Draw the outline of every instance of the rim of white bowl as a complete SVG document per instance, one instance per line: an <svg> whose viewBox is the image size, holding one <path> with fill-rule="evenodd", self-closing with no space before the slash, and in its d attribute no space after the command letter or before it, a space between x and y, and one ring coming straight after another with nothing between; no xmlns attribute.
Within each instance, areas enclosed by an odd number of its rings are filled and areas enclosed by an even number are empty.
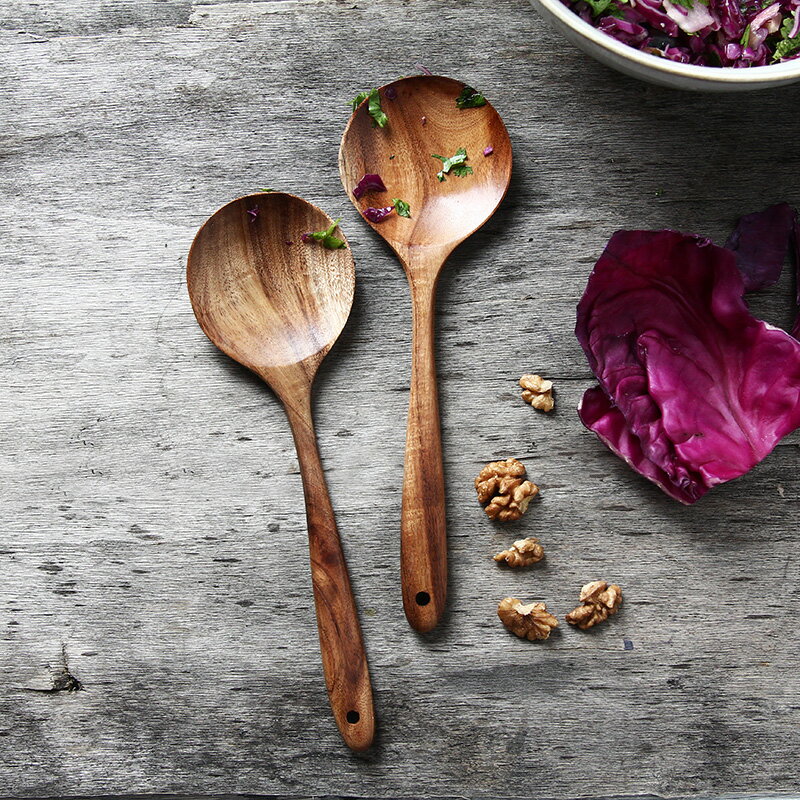
<svg viewBox="0 0 800 800"><path fill-rule="evenodd" d="M581 18L559 0L533 0L545 7L566 25L599 46L627 60L632 61L644 67L673 75L702 80L710 83L749 84L784 80L788 78L800 78L800 59L776 64L745 68L716 67L685 64L671 61L636 49L621 42L596 28Z"/></svg>

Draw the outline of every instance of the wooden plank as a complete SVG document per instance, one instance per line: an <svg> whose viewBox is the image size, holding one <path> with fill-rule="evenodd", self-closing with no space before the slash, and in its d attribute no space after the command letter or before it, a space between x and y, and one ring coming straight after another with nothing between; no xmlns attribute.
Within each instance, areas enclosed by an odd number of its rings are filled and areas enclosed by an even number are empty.
<svg viewBox="0 0 800 800"><path fill-rule="evenodd" d="M572 332L575 305L602 244L616 227L675 227L725 238L736 216L780 199L798 203L798 88L738 97L695 96L646 86L607 71L562 41L522 2L154 2L37 4L3 1L0 10L0 122L0 239L3 243L0 445L3 449L0 608L0 794L18 797L155 794L260 794L286 796L545 798L791 793L797 786L799 686L793 624L797 602L798 436L789 437L753 474L715 491L693 509L681 508L637 477L580 427L573 409L591 378ZM409 300L401 268L353 212L338 183L335 152L355 91L411 71L416 61L484 88L504 116L515 145L515 178L499 214L453 257L439 290L439 357L451 557L451 610L439 632L419 638L406 625L400 604L398 526L409 365ZM297 463L283 414L263 385L215 351L195 325L184 287L185 255L198 224L220 204L263 185L295 191L342 218L357 261L359 283L351 322L319 375L317 412L321 449L362 615L379 713L380 743L365 757L346 752L329 714L318 656ZM565 627L544 644L510 638L496 620L495 603L506 594L545 600L563 618L586 579L612 578L625 588L625 608L610 624L586 634ZM543 497L523 520L506 528L488 522L475 501L472 479L486 461L511 454L524 460ZM490 562L492 553L521 534L541 537L548 558L527 574L508 573ZM516 379L532 369L556 380L558 411L544 418L519 401ZM753 303L759 314L784 325L792 312L789 279ZM64 672L62 650L83 691L44 693Z"/></svg>
<svg viewBox="0 0 800 800"><path fill-rule="evenodd" d="M139 800L144 797L151 800L316 800L308 795L234 795L226 794L204 795L178 795L150 794L145 796L141 795L109 795L101 796L93 795L91 800ZM715 800L771 800L771 798L787 798L785 794L768 796L761 794L756 796L737 793L735 794L715 795ZM633 795L619 795L612 797L598 798L594 800L665 800L663 796L651 794L637 794ZM395 796L369 797L359 796L357 800L405 800ZM354 796L332 795L327 795L325 800L355 800ZM436 800L462 800L462 796L441 796ZM690 799L673 797L669 800L688 800ZM56 800L55 796L50 798L40 798L40 800ZM502 800L502 798L487 798L487 800Z"/></svg>
<svg viewBox="0 0 800 800"><path fill-rule="evenodd" d="M93 795L91 800L139 800L144 797L152 800L316 800L308 795L234 795L226 794L204 795L178 795L151 794L147 795L109 795L101 796ZM769 800L788 797L785 795L747 795L736 793L736 794L715 795L715 800ZM594 800L665 800L664 796L651 794L637 794L633 795L619 795L612 797L598 798ZM405 800L396 796L366 797L358 796L357 800ZM356 800L353 795L327 795L325 800ZM436 800L462 800L463 796L441 796ZM690 799L673 797L669 800L688 800ZM40 800L56 800L55 796L50 798L40 798ZM488 798L485 800L502 800L502 798Z"/></svg>

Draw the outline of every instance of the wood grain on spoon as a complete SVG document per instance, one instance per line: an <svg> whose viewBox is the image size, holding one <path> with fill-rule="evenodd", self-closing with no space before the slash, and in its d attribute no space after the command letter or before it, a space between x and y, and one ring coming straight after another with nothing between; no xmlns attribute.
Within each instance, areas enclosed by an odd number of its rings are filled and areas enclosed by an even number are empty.
<svg viewBox="0 0 800 800"><path fill-rule="evenodd" d="M389 121L385 128L374 127L365 102L354 112L342 138L339 160L341 179L350 199L361 212L369 206L384 207L396 197L410 204L411 220L394 214L379 223L368 223L386 240L400 258L408 278L412 300L412 368L401 523L401 580L405 613L411 625L419 631L430 631L440 619L446 605L447 577L447 556L444 483L434 348L435 292L441 269L451 252L494 213L508 189L512 163L511 143L502 120L490 103L478 108L459 109L455 102L465 84L448 78L433 76L415 76L381 87L380 96ZM443 182L436 178L443 164L431 155L452 156L463 146L474 173L463 177L449 174ZM351 192L364 174L379 173L388 189L385 193L369 192L357 201ZM484 155L485 148L492 148L492 155Z"/></svg>
<svg viewBox="0 0 800 800"><path fill-rule="evenodd" d="M316 371L346 323L353 300L355 273L350 249L329 250L316 242L302 243L302 233L328 228L332 221L320 210L299 198L283 193L261 193L236 200L216 212L198 232L188 258L187 279L193 310L203 330L218 348L259 375L276 392L286 410L297 449L304 490L314 593L324 673L333 713L343 738L353 750L364 750L373 742L375 726L371 685L358 616L317 446L311 407L311 390Z"/></svg>

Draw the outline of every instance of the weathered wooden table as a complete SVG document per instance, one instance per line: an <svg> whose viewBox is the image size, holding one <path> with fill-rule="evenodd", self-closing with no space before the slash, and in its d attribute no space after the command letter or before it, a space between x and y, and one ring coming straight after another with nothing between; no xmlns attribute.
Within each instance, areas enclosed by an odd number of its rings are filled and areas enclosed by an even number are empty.
<svg viewBox="0 0 800 800"><path fill-rule="evenodd" d="M795 615L798 604L799 436L790 437L751 475L714 491L693 509L678 506L608 453L579 423L574 408L592 378L572 332L575 306L592 263L616 227L677 227L724 239L737 216L778 200L799 201L800 87L746 96L697 96L649 87L605 70L549 31L524 0L200 2L188 0L47 3L0 1L0 150L2 523L0 527L0 795L258 794L282 796L549 798L785 793L800 787L800 683ZM454 256L440 288L439 349L451 556L451 609L440 631L422 638L408 629L400 604L398 523L409 369L409 301L404 275L389 251L358 218L338 184L336 149L355 92L414 70L416 62L483 88L504 116L515 145L515 178L498 216ZM350 323L319 378L317 415L322 452L363 618L379 716L380 742L363 757L345 750L330 717L319 664L297 464L284 416L268 390L209 345L192 316L183 279L187 249L200 222L224 201L263 186L295 191L342 218L358 265L358 291ZM625 609L610 623L587 633L565 627L544 644L516 640L499 626L495 604L504 595L544 599L560 616L573 606L580 584L596 577L614 579L626 589ZM523 459L544 495L521 522L505 527L488 522L475 500L472 480L485 461L510 455ZM547 548L547 561L527 574L499 570L489 556L520 535L539 535ZM516 381L527 370L555 378L558 412L545 418L520 401ZM785 325L793 315L791 280L753 300L757 313Z"/></svg>

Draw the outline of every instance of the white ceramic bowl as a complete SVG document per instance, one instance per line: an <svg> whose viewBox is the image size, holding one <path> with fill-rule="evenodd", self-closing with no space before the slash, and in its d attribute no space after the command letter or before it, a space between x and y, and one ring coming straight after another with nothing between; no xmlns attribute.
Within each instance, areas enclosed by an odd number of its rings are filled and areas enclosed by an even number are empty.
<svg viewBox="0 0 800 800"><path fill-rule="evenodd" d="M708 67L677 63L635 49L598 30L583 20L558 0L530 0L533 6L574 44L599 61L624 73L649 82L681 89L721 92L744 91L780 86L800 80L800 59L773 65L741 69Z"/></svg>

